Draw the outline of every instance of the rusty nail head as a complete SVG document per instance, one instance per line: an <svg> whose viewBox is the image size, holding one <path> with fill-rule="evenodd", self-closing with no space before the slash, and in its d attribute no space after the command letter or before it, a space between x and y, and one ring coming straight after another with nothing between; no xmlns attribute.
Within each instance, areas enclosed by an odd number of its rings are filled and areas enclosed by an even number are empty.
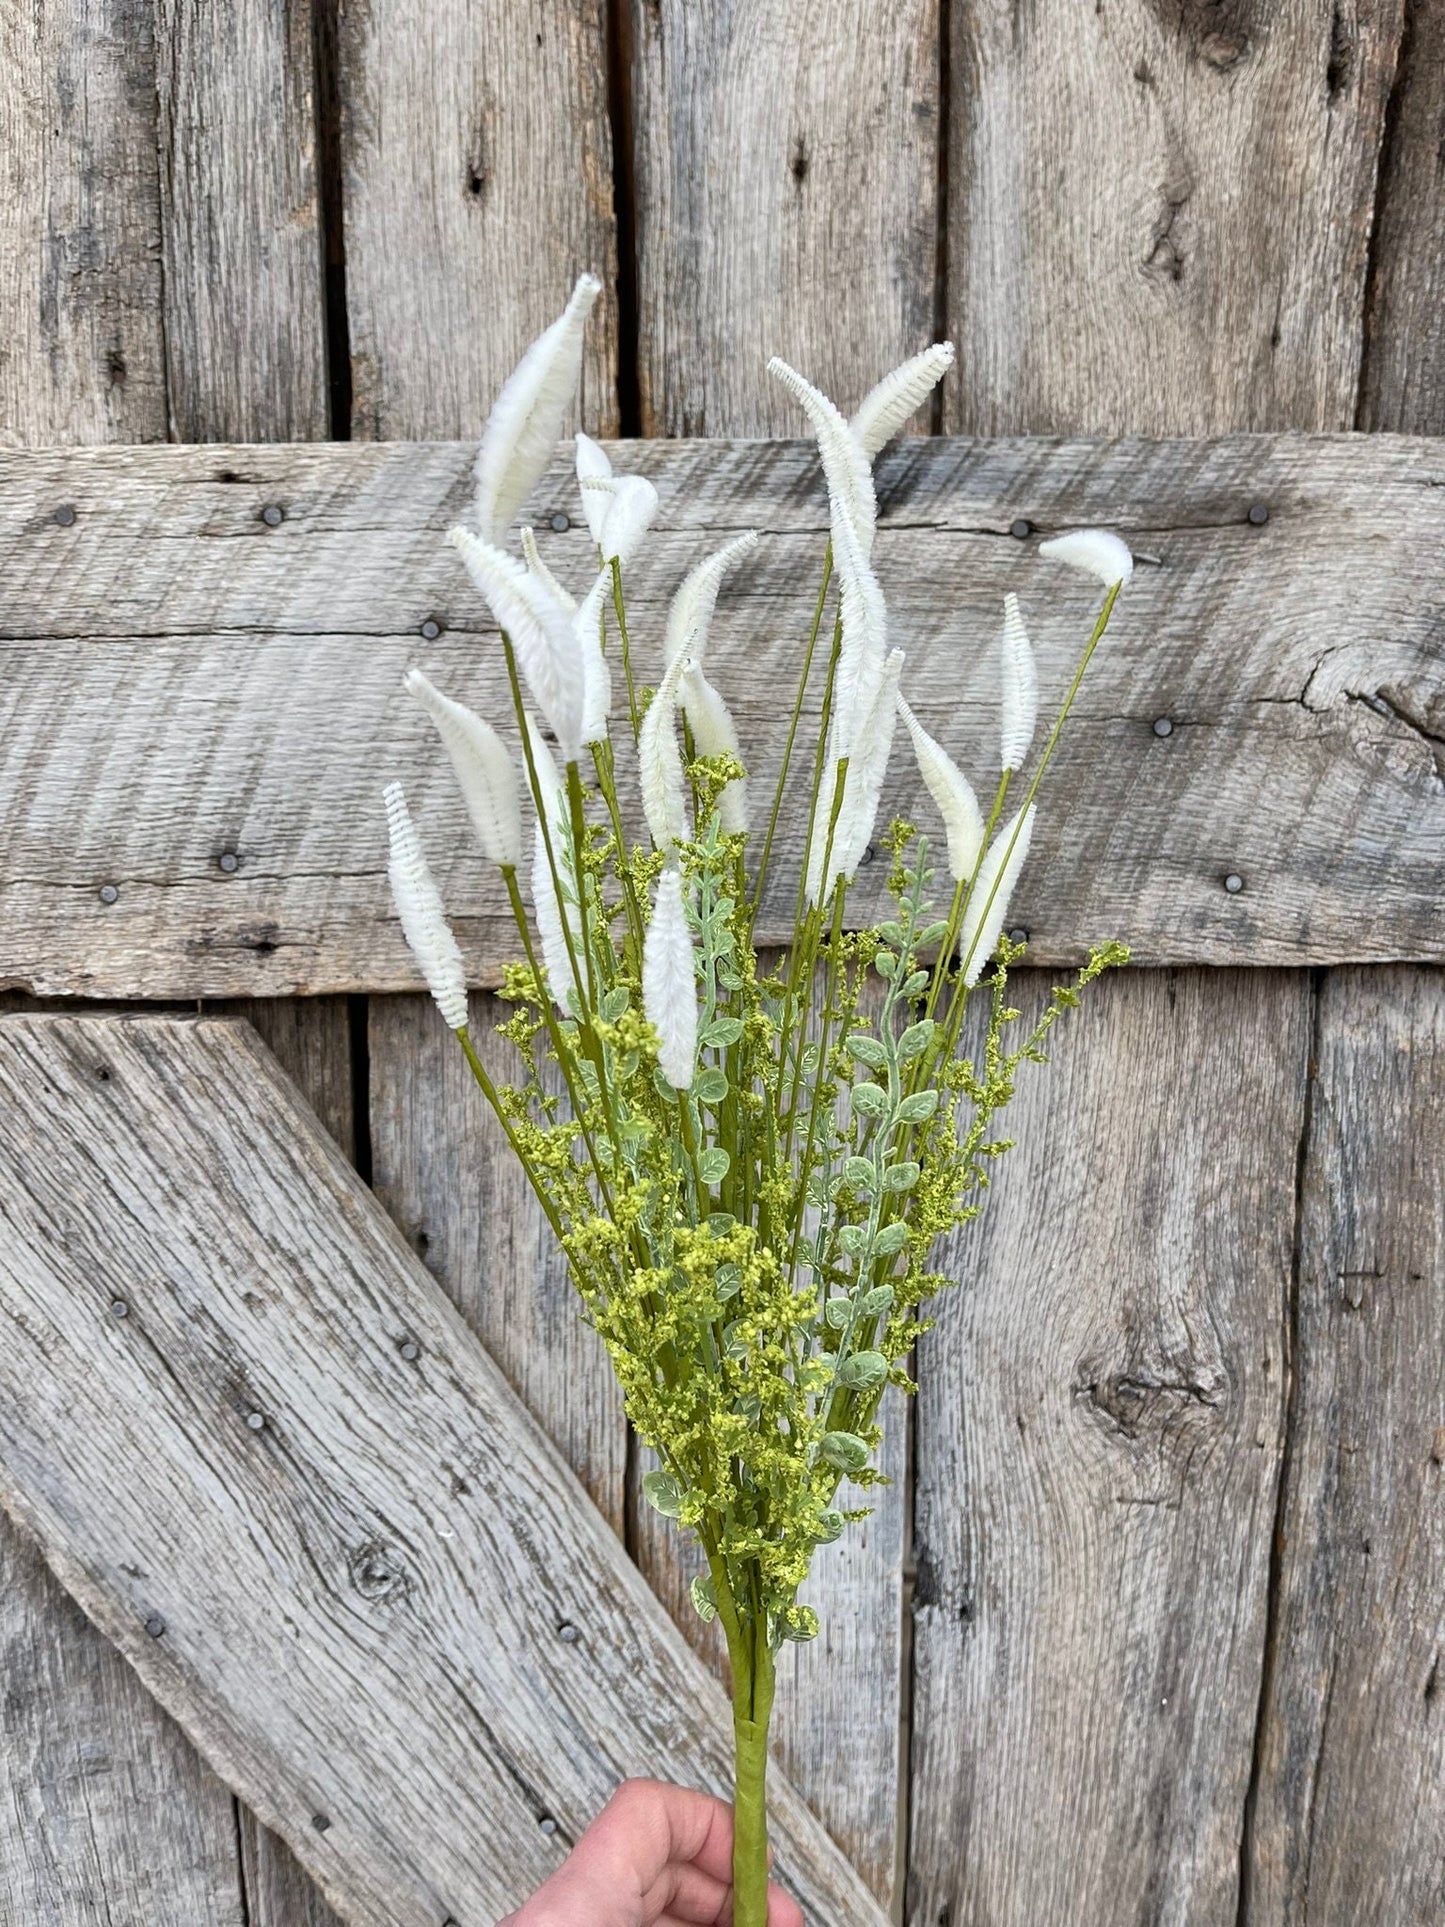
<svg viewBox="0 0 1445 1927"><path fill-rule="evenodd" d="M1024 540L1032 533L1033 525L1027 518L1019 517L1011 523L1009 532L1015 539Z"/></svg>
<svg viewBox="0 0 1445 1927"><path fill-rule="evenodd" d="M1269 521L1269 510L1267 505L1261 502L1256 502L1249 507L1247 519L1252 526L1262 526Z"/></svg>
<svg viewBox="0 0 1445 1927"><path fill-rule="evenodd" d="M1242 876L1237 873L1229 873L1223 880L1226 893L1236 894L1243 890L1244 884Z"/></svg>
<svg viewBox="0 0 1445 1927"><path fill-rule="evenodd" d="M118 1298L111 1301L110 1308L113 1315L120 1318L128 1317L130 1308L127 1301Z"/></svg>
<svg viewBox="0 0 1445 1927"><path fill-rule="evenodd" d="M144 1630L151 1638L156 1639L162 1637L166 1630L165 1620L159 1614L152 1614L145 1619Z"/></svg>
<svg viewBox="0 0 1445 1927"><path fill-rule="evenodd" d="M77 519L76 509L72 505L66 504L55 509L53 518L55 523L61 527L69 527L74 525Z"/></svg>
<svg viewBox="0 0 1445 1927"><path fill-rule="evenodd" d="M316 1832L323 1833L327 1832L332 1824L329 1817L321 1812L312 1817L311 1823Z"/></svg>
<svg viewBox="0 0 1445 1927"><path fill-rule="evenodd" d="M569 516L564 512L559 511L553 514L550 519L550 525L553 531L560 533L569 530L571 525Z"/></svg>
<svg viewBox="0 0 1445 1927"><path fill-rule="evenodd" d="M420 1356L420 1346L413 1340L408 1339L400 1345L399 1350L401 1358L408 1362L414 1362Z"/></svg>
<svg viewBox="0 0 1445 1927"><path fill-rule="evenodd" d="M98 895L101 902L108 905L113 904L118 900L119 892L117 886L111 883L106 883L99 887Z"/></svg>
<svg viewBox="0 0 1445 1927"><path fill-rule="evenodd" d="M266 1422L264 1414L259 1411L251 1411L246 1418L246 1424L249 1429L258 1432L265 1428Z"/></svg>
<svg viewBox="0 0 1445 1927"><path fill-rule="evenodd" d="M223 873L232 874L239 868L240 857L233 851L223 851L218 859L218 866Z"/></svg>
<svg viewBox="0 0 1445 1927"><path fill-rule="evenodd" d="M262 511L261 518L266 526L274 528L280 526L284 519L284 510L280 505L272 503L265 506Z"/></svg>
<svg viewBox="0 0 1445 1927"><path fill-rule="evenodd" d="M1157 737L1164 738L1169 736L1173 733L1174 725L1171 719L1167 717L1162 717L1153 722L1153 732Z"/></svg>
<svg viewBox="0 0 1445 1927"><path fill-rule="evenodd" d="M581 1637L579 1628L571 1622L565 1622L558 1628L558 1636L565 1643L577 1643Z"/></svg>
<svg viewBox="0 0 1445 1927"><path fill-rule="evenodd" d="M441 625L435 618L428 618L420 625L420 633L423 638L430 641L438 638L441 633Z"/></svg>

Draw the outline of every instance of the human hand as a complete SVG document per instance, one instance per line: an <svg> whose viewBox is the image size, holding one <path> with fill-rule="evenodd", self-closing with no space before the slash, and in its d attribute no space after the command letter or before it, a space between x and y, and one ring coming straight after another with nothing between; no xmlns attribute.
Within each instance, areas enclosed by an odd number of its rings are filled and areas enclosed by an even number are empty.
<svg viewBox="0 0 1445 1927"><path fill-rule="evenodd" d="M583 1834L561 1868L516 1912L498 1927L731 1927L733 1818L730 1806L702 1793L650 1780L626 1781ZM769 1885L768 1927L803 1927L802 1909L776 1885Z"/></svg>

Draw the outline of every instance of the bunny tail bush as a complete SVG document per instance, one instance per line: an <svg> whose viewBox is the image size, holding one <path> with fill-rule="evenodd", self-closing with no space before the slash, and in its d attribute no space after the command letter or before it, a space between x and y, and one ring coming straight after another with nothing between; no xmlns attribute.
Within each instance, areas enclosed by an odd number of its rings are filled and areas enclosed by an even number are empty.
<svg viewBox="0 0 1445 1927"><path fill-rule="evenodd" d="M767 1879L765 1775L775 1656L783 1641L813 1638L818 1616L798 1598L815 1550L866 1516L885 1387L903 1387L923 1303L948 1280L927 1269L938 1239L978 1213L991 1159L1008 1147L991 1135L1023 1060L1042 1061L1046 1033L1123 947L1099 947L1017 1043L1006 975L1024 949L1004 936L1009 902L1033 834L1036 797L1082 677L1133 566L1121 541L1094 529L1043 542L1040 553L1095 577L1105 594L1070 688L1026 781L1040 699L1034 660L1017 598L1001 611L1000 769L988 804L913 714L871 552L877 516L871 462L953 363L949 344L933 346L878 383L851 421L786 363L769 364L816 434L831 510L812 635L800 640L798 687L779 778L763 795L707 658L709 627L723 582L757 544L748 534L700 561L677 590L665 632L641 654L627 627L623 588L659 506L651 482L613 472L604 448L579 434L576 471L597 569L575 599L544 567L525 528L519 558L501 544L552 455L579 376L583 327L599 286L583 276L561 318L530 348L497 400L477 457L474 526L449 538L500 628L515 716L484 721L413 671L407 684L437 728L486 859L501 870L522 953L504 977L519 1081L496 1086L469 1039L464 969L399 787L387 789L392 883L405 936L565 1251L583 1311L610 1353L634 1429L657 1456L643 1493L698 1549L693 1604L726 1633L736 1728L736 1927L763 1927ZM938 838L896 821L884 832L891 914L874 928L849 928L848 893L871 842L895 737L906 740L943 827ZM792 938L780 964L759 959L753 932L782 825L802 847ZM632 842L617 786L616 733L636 770L646 837ZM959 1051L973 989L987 1004L975 1056ZM817 740L802 727L809 680L822 691Z"/></svg>

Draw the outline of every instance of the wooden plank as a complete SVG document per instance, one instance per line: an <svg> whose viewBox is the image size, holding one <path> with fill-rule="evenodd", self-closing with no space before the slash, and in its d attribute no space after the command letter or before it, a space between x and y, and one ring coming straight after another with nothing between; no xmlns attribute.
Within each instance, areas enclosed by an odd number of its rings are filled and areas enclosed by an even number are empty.
<svg viewBox="0 0 1445 1927"><path fill-rule="evenodd" d="M339 13L339 68L345 184L346 292L350 334L354 436L369 439L477 435L502 382L528 343L558 313L578 271L591 270L610 287L617 277L604 0L560 7L545 0L442 0L421 10L406 0L370 0ZM606 299L593 317L584 364L581 417L594 432L616 433L616 310Z"/></svg>
<svg viewBox="0 0 1445 1927"><path fill-rule="evenodd" d="M1433 1922L1445 1906L1445 1728L1440 1717L1445 1657L1445 1513L1441 1501L1445 1443L1445 1224L1445 979L1439 971L1400 969L1330 973L1320 996L1318 1071L1303 1179L1302 1237L1293 1339L1292 1423L1280 1536L1280 1578L1247 1870L1249 1927L1336 1921Z"/></svg>
<svg viewBox="0 0 1445 1927"><path fill-rule="evenodd" d="M165 356L161 328L161 263L155 123L155 48L148 0L64 0L52 6L6 6L0 16L0 319L0 443L163 440L166 432Z"/></svg>
<svg viewBox="0 0 1445 1927"><path fill-rule="evenodd" d="M400 776L420 817L474 980L492 982L512 947L495 882L473 858L459 801L425 719L399 688L406 666L421 661L461 697L503 714L500 659L442 530L465 508L468 448L395 446L73 451L0 457L0 719L8 751L0 801L0 965L6 981L47 992L195 996L412 988L416 981L386 897L379 774ZM1004 587L1018 587L1038 645L1046 704L1058 699L1090 614L1089 590L1006 535L1017 516L1041 529L1108 519L1147 554L1066 735L1016 909L1043 963L1074 959L1088 939L1126 934L1141 961L1288 962L1445 956L1438 901L1440 770L1442 453L1433 440L1242 437L1202 444L910 441L885 458L878 558L916 707L980 777L995 756L994 612ZM792 676L810 613L823 516L814 454L806 444L641 444L618 459L657 478L665 503L632 599L643 674L655 661L665 602L687 565L728 530L754 523L768 531L745 590L724 596L712 658L763 783L787 722L774 690ZM585 573L585 533L545 531L546 554L570 577ZM791 820L767 936L778 937L799 830ZM915 774L899 754L886 801L923 813ZM573 499L561 466L541 485L541 507ZM855 908L871 914L879 886L864 883ZM259 519L270 501L285 505L279 528ZM75 506L74 526L55 525L57 502ZM759 630L778 673L760 674Z"/></svg>
<svg viewBox="0 0 1445 1927"><path fill-rule="evenodd" d="M965 1280L919 1348L911 1919L921 1927L1150 1920L1234 1927L1239 1835L1260 1686L1275 1485L1282 1446L1294 1172L1308 1055L1308 991L1302 973L1130 973L1101 983L1061 1034L1051 1069L1022 1078L1005 1129L1019 1143L996 1176L985 1214L950 1250L944 1267ZM1046 991L1030 972L1016 1001L1032 1010Z"/></svg>
<svg viewBox="0 0 1445 1927"><path fill-rule="evenodd" d="M218 10L187 0L157 0L157 37L162 53L155 72L164 268L164 324L172 436L187 441L303 440L327 435L327 384L316 154L312 7L309 0L277 7L271 0L245 0Z"/></svg>
<svg viewBox="0 0 1445 1927"><path fill-rule="evenodd" d="M237 1819L246 1889L245 1927L347 1927L326 1903L318 1887L281 1839L264 1828L250 1810L237 1803Z"/></svg>
<svg viewBox="0 0 1445 1927"><path fill-rule="evenodd" d="M760 435L796 432L796 411L765 369L770 354L781 354L850 408L889 369L933 339L939 120L938 0L914 0L881 9L865 0L810 0L782 9L760 0L627 0L630 28L641 418L644 433Z"/></svg>
<svg viewBox="0 0 1445 1927"><path fill-rule="evenodd" d="M1209 434L1244 428L1330 430L1353 426L1361 352L1361 324L1377 160L1401 30L1402 0L1363 11L1320 0L1281 10L1210 0L1119 0L1108 6L952 6L946 321L965 351L965 379L949 385L945 425L970 432Z"/></svg>
<svg viewBox="0 0 1445 1927"><path fill-rule="evenodd" d="M317 1115L319 1121L349 1160L355 1162L357 1144L350 1012L345 998L291 999L252 999L208 1005L206 1015L239 1017L251 1023Z"/></svg>
<svg viewBox="0 0 1445 1927"><path fill-rule="evenodd" d="M729 1713L575 1480L252 1033L214 1020L10 1018L0 1024L0 1090L15 1125L0 1147L0 1297L9 1335L0 1352L0 1497L41 1539L52 1568L256 1813L279 1831L352 1927L415 1927L496 1917L541 1879L621 1776L644 1769L722 1788L730 1757ZM784 1782L774 1798L780 1865L815 1921L882 1922L865 1889Z"/></svg>
<svg viewBox="0 0 1445 1927"><path fill-rule="evenodd" d="M373 998L368 1012L373 1187L415 1252L446 1292L578 1477L619 1538L623 1533L627 1444L620 1396L601 1342L579 1319L576 1294L546 1222L460 1051L428 997ZM512 1047L492 1033L505 1014L494 997L478 994L471 1027L484 1059L498 1081L515 1081L524 1070Z"/></svg>

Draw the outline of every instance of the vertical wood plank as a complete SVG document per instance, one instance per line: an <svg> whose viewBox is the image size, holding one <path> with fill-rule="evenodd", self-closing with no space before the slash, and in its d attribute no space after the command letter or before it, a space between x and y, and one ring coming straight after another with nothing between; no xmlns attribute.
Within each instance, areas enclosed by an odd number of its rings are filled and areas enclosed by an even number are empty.
<svg viewBox="0 0 1445 1927"><path fill-rule="evenodd" d="M1289 1458L1280 1536L1280 1576L1248 1866L1247 1927L1303 1927L1306 1922L1380 1921L1420 1927L1445 1915L1445 1389L1445 1003L1445 972L1418 967L1331 972L1320 998L1317 1077L1305 1167Z"/></svg>
<svg viewBox="0 0 1445 1927"><path fill-rule="evenodd" d="M933 338L938 129L937 0L909 0L884 8L863 0L805 0L783 9L760 0L629 0L642 433L670 435L799 433L797 409L764 371L769 355L782 354L848 409L882 373Z"/></svg>
<svg viewBox="0 0 1445 1927"><path fill-rule="evenodd" d="M1436 5L1412 4L1407 9L1382 161L1358 427L1363 429L1416 434L1445 434L1445 217L1445 13Z"/></svg>
<svg viewBox="0 0 1445 1927"><path fill-rule="evenodd" d="M600 1341L579 1319L579 1302L546 1222L460 1051L429 998L375 997L369 1011L371 1136L374 1189L409 1241L477 1333L518 1394L557 1444L619 1536L623 1529L627 1447L620 1397ZM493 1031L506 1009L489 993L473 996L472 1036L493 1078L510 1083L523 1074L519 1058Z"/></svg>
<svg viewBox="0 0 1445 1927"><path fill-rule="evenodd" d="M172 436L181 441L308 440L327 435L327 391L318 185L312 7L308 0L241 0L220 9L201 0L157 0L157 102L164 271L164 316Z"/></svg>
<svg viewBox="0 0 1445 1927"><path fill-rule="evenodd" d="M247 1807L236 1801L236 1817L246 1895L245 1927L346 1927L338 1915L329 1907L317 1886L280 1838L266 1829Z"/></svg>
<svg viewBox="0 0 1445 1927"><path fill-rule="evenodd" d="M964 354L963 378L950 388L945 424L964 433L1202 434L1238 428L1324 430L1353 426L1361 352L1361 322L1378 152L1400 33L1402 0L1365 8L1321 0L1274 8L1249 0L1116 0L1092 7L1065 0L1021 8L1004 0L952 0L947 317Z"/></svg>
<svg viewBox="0 0 1445 1927"><path fill-rule="evenodd" d="M1239 1840L1260 1687L1276 1477L1281 1452L1293 1193L1308 1051L1308 991L1302 973L1132 972L1101 982L1055 1039L1054 1064L1023 1077L1004 1128L1018 1143L997 1174L982 1219L964 1230L941 1267L966 1281L939 1303L937 1328L919 1346L912 1866L908 1918L919 1927L1032 1927L1042 1920L1235 1927ZM1044 988L1031 974L1016 1001L1032 1009Z"/></svg>
<svg viewBox="0 0 1445 1927"><path fill-rule="evenodd" d="M161 261L155 123L155 59L150 0L60 0L60 4L8 5L0 12L0 440L11 445L163 440L166 432L165 359L161 328Z"/></svg>
<svg viewBox="0 0 1445 1927"><path fill-rule="evenodd" d="M439 0L421 9L408 0L360 0L341 11L339 54L345 196L346 271L353 381L353 433L360 438L466 438L478 435L497 390L526 345L559 311L578 271L592 270L611 288L617 277L604 0ZM616 433L616 304L609 296L594 313L584 364L581 417L594 432Z"/></svg>
<svg viewBox="0 0 1445 1927"><path fill-rule="evenodd" d="M310 999L242 999L207 1003L208 1014L235 1016L251 1023L309 1102L323 1126L353 1164L356 1160L356 1132L350 1011L345 997Z"/></svg>

